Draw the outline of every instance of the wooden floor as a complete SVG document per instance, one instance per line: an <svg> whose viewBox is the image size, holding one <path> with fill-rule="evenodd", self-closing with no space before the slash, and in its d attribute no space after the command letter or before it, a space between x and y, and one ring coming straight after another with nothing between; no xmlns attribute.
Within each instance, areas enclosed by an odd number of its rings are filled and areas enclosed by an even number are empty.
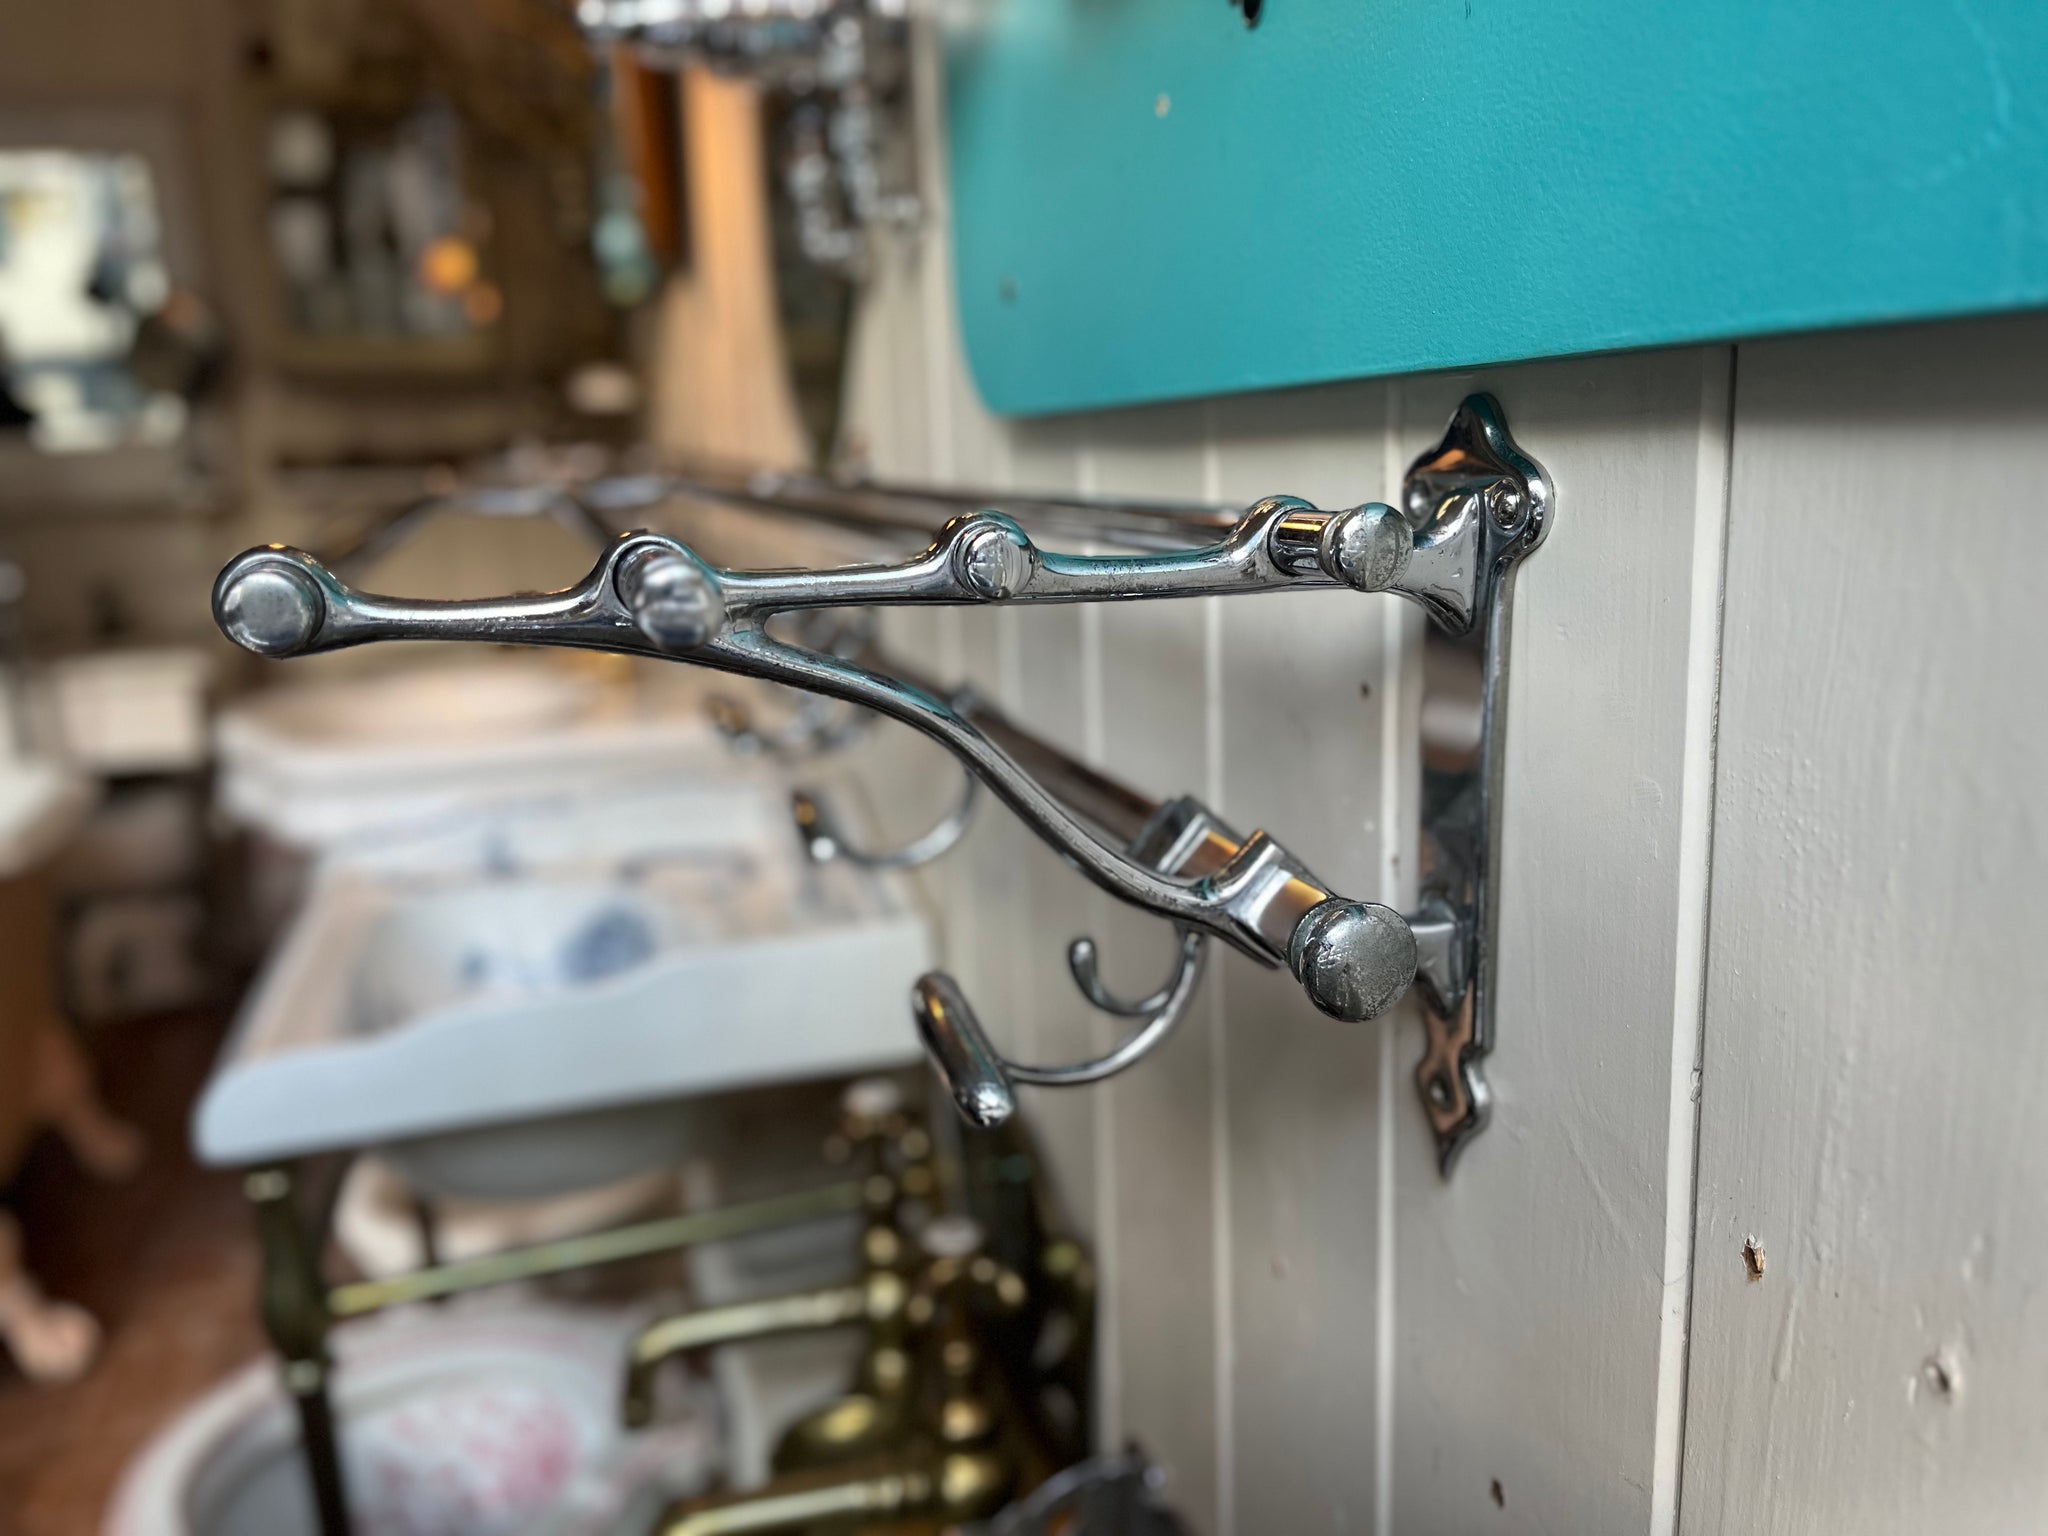
<svg viewBox="0 0 2048 1536"><path fill-rule="evenodd" d="M123 1186L96 1185L47 1137L31 1156L8 1199L23 1221L31 1266L48 1292L85 1305L106 1330L101 1358L85 1379L65 1387L34 1387L0 1359L0 1536L93 1536L124 1464L182 1405L264 1350L254 1308L257 1254L236 1177L199 1170L187 1151L188 1111L223 1032L219 1017L196 1014L144 1021L110 1030L98 1042L102 1084L112 1106L144 1127L151 1152L144 1170Z"/></svg>

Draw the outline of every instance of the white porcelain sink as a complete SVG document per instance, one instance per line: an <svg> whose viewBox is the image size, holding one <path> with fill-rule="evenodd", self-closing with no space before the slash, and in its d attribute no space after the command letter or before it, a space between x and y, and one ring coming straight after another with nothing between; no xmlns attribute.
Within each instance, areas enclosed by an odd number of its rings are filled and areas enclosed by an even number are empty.
<svg viewBox="0 0 2048 1536"><path fill-rule="evenodd" d="M239 1167L319 1151L379 1146L415 1183L444 1194L520 1198L594 1186L676 1159L684 1145L677 1100L712 1091L902 1065L917 1056L907 989L931 960L926 927L900 880L803 861L774 780L763 780L740 817L721 799L647 793L476 832L473 867L396 847L329 866L254 990L196 1114L195 1141L205 1162Z"/></svg>
<svg viewBox="0 0 2048 1536"><path fill-rule="evenodd" d="M527 654L495 659L416 663L368 676L294 684L268 690L221 712L215 731L221 806L231 817L298 848L327 849L348 838L416 825L477 805L539 799L576 790L596 777L617 780L684 777L709 783L733 778L731 755L701 715L692 687L668 678L653 701L646 696L647 676L603 668L583 658Z"/></svg>
<svg viewBox="0 0 2048 1536"><path fill-rule="evenodd" d="M714 1413L701 1397L654 1429L625 1436L617 1423L618 1363L636 1318L525 1302L470 1304L398 1313L337 1330L335 1396L355 1527L364 1536L622 1536L650 1531L668 1500L703 1488L720 1463ZM103 1518L102 1536L312 1536L316 1528L293 1414L274 1361L258 1360L180 1412L126 1470Z"/></svg>

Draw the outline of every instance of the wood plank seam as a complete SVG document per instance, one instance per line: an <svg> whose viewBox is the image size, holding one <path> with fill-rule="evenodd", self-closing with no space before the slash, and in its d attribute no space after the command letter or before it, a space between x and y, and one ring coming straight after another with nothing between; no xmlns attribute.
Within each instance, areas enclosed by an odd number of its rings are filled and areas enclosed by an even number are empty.
<svg viewBox="0 0 2048 1536"><path fill-rule="evenodd" d="M1682 1493L1684 1417L1696 1215L1699 1118L1698 1099L1705 1021L1706 956L1709 940L1714 788L1733 426L1734 350L1704 351L1694 520L1686 688L1686 741L1680 794L1678 928L1673 993L1673 1029L1666 1169L1664 1294L1660 1333L1650 1521L1651 1536L1674 1536Z"/></svg>

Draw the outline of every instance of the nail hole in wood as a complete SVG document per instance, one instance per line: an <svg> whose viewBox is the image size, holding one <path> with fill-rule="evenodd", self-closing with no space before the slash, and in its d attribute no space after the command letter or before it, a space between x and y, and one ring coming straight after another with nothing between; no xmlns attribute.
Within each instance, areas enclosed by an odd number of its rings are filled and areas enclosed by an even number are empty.
<svg viewBox="0 0 2048 1536"><path fill-rule="evenodd" d="M1957 1373L1952 1363L1941 1354L1928 1356L1923 1365L1923 1376L1936 1395L1945 1401L1953 1399L1958 1386Z"/></svg>

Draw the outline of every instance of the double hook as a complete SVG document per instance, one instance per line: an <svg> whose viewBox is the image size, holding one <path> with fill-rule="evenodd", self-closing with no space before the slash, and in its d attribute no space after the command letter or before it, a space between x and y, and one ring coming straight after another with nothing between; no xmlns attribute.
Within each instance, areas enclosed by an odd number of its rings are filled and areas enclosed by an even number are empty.
<svg viewBox="0 0 2048 1536"><path fill-rule="evenodd" d="M1110 1052L1092 1060L1060 1066L1037 1066L1002 1060L989 1045L956 982L944 973L928 974L913 991L913 1010L926 1045L943 1069L962 1112L981 1126L999 1125L1015 1111L1013 1083L1072 1087L1098 1082L1129 1068L1161 1045L1181 1021L1200 983L1208 936L1195 928L1179 925L1174 971L1158 989L1136 1001L1117 997L1101 978L1096 940L1085 936L1074 939L1068 949L1068 965L1077 986L1093 1007L1118 1018L1144 1020L1142 1026ZM808 855L818 863L840 858L864 868L912 869L934 861L961 840L977 802L977 781L969 777L959 802L939 824L904 846L883 853L865 851L847 841L825 802L801 790L792 797L792 813ZM977 1042L971 1049L952 1043L969 1037Z"/></svg>
<svg viewBox="0 0 2048 1536"><path fill-rule="evenodd" d="M1113 1051L1089 1061L1051 1068L1004 1061L1000 1072L1008 1081L1047 1086L1078 1086L1103 1080L1135 1064L1161 1045L1182 1019L1198 987L1205 957L1206 935L1185 925L1177 927L1176 961L1172 974L1154 992L1133 1001L1115 996L1101 977L1097 941L1084 935L1070 942L1067 959L1075 983L1092 1006L1114 1017L1146 1021ZM791 796L791 815L807 856L819 864L841 859L859 868L906 870L930 865L958 844L971 823L979 798L979 780L965 773L957 802L930 830L891 850L866 849L848 835L829 803L812 790L799 789ZM955 981L940 972L922 979L913 995L913 1010L929 1042L942 1016L953 1021L955 1032L972 1015ZM986 1125L998 1124L1014 1111L1014 1096L999 1085L987 1093L978 1087L956 1092L968 1117ZM993 716L970 689L950 693L948 703L970 715Z"/></svg>

